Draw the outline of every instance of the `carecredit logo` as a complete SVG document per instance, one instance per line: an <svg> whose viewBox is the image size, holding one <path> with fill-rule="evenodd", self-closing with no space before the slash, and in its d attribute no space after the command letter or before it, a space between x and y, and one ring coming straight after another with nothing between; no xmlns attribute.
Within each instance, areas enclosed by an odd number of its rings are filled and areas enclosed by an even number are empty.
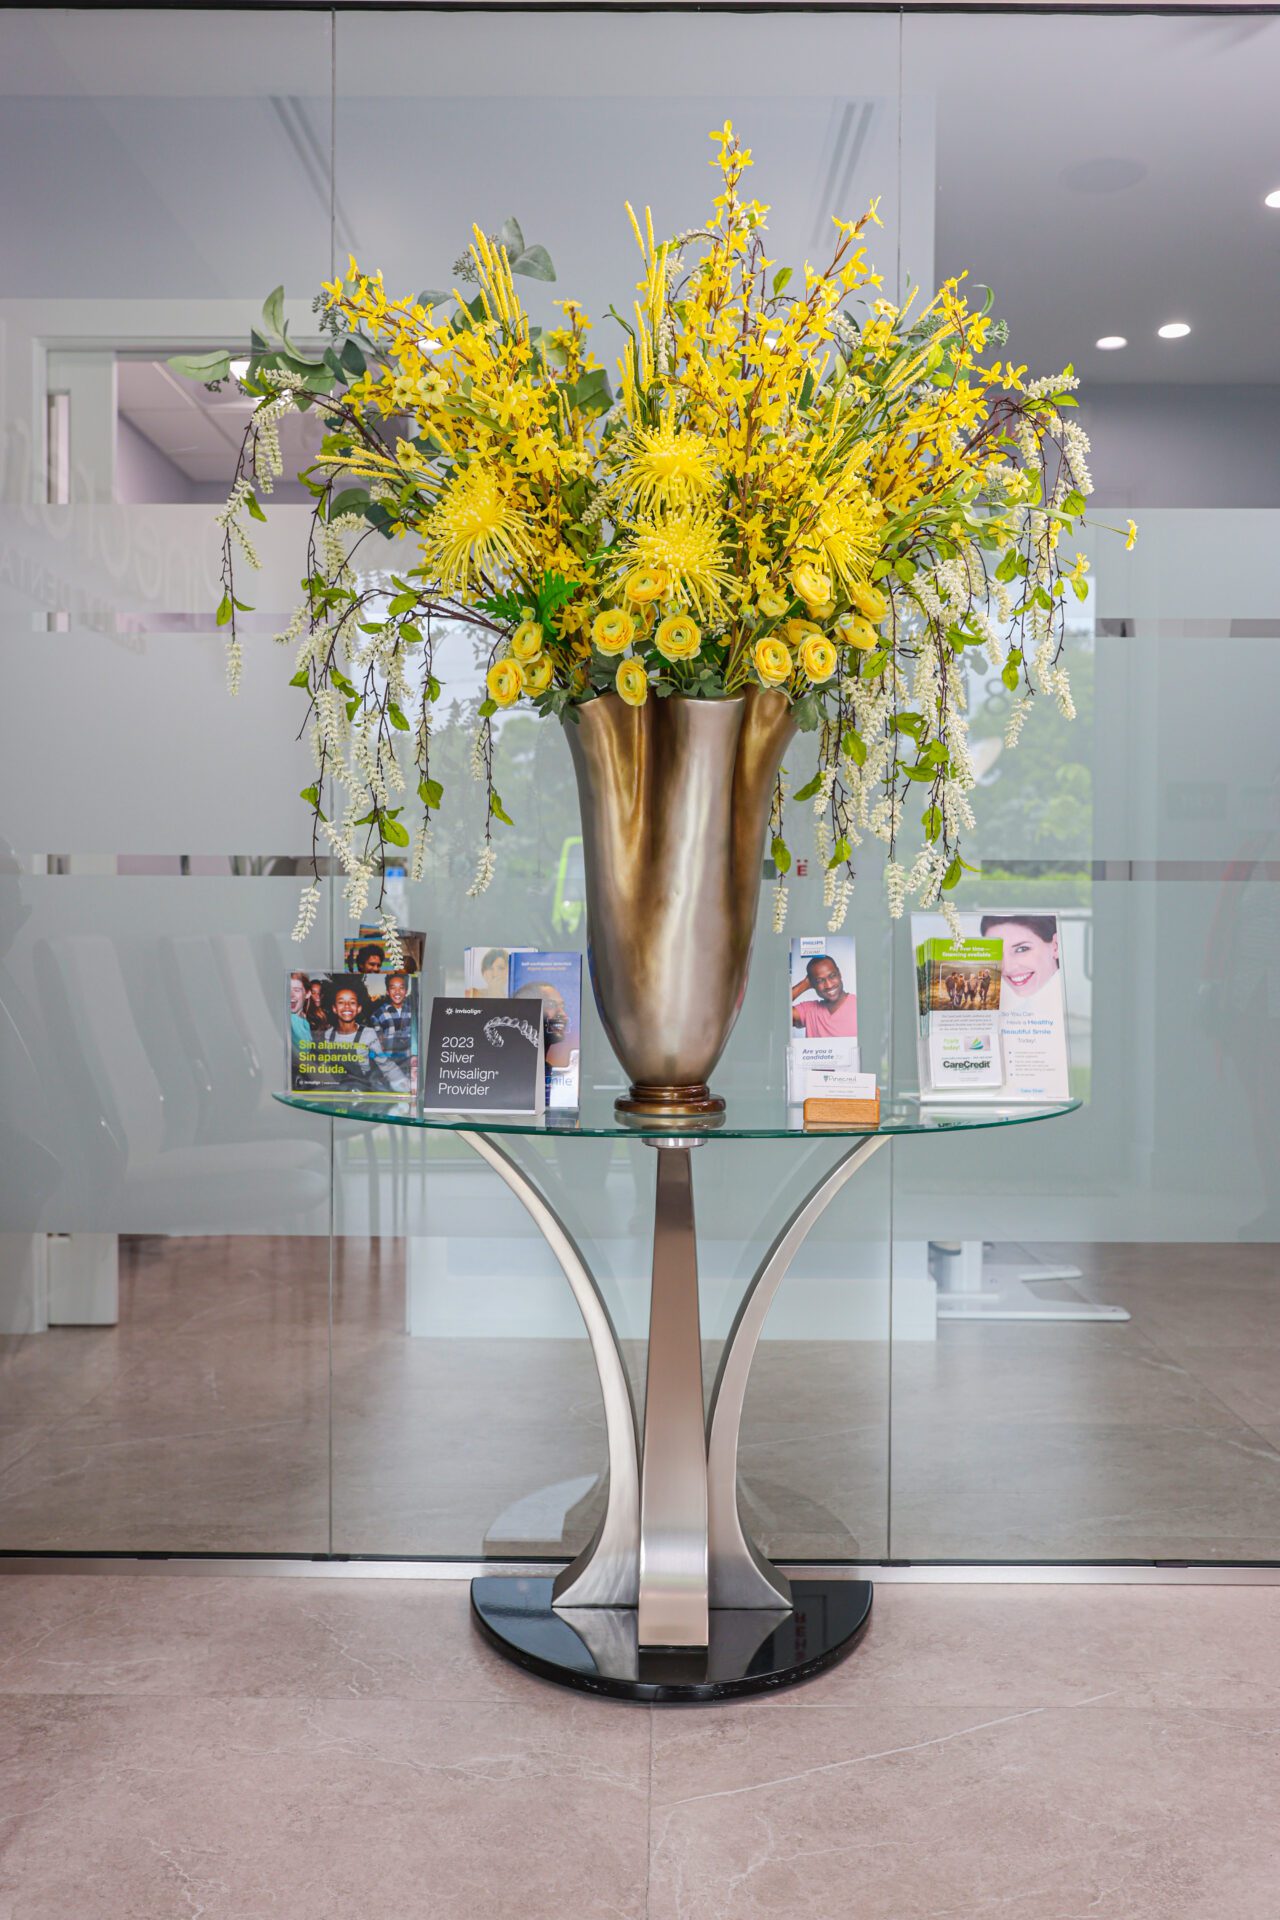
<svg viewBox="0 0 1280 1920"><path fill-rule="evenodd" d="M988 1063L985 1057L981 1059L944 1059L941 1064L946 1071L966 1073L974 1070L987 1071Z"/></svg>

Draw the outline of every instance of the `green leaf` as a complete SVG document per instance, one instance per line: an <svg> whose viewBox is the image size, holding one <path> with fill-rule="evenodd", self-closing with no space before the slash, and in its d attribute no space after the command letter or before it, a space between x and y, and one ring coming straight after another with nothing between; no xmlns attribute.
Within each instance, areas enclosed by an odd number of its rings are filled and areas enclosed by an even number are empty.
<svg viewBox="0 0 1280 1920"><path fill-rule="evenodd" d="M410 835L407 829L397 820L388 815L383 815L380 823L383 839L394 845L404 847L410 845Z"/></svg>
<svg viewBox="0 0 1280 1920"><path fill-rule="evenodd" d="M772 292L775 297L781 294L789 283L793 276L793 269L789 267L783 267L778 270L773 277L772 286Z"/></svg>
<svg viewBox="0 0 1280 1920"><path fill-rule="evenodd" d="M1062 503L1062 512L1074 517L1084 513L1086 508L1086 498L1079 490L1073 489L1066 496Z"/></svg>
<svg viewBox="0 0 1280 1920"><path fill-rule="evenodd" d="M419 597L417 593L410 591L396 596L390 603L388 610L390 616L396 616L411 612L418 606Z"/></svg>
<svg viewBox="0 0 1280 1920"><path fill-rule="evenodd" d="M364 353L355 340L348 337L344 342L338 360L340 367L355 376L361 375L366 370L366 361Z"/></svg>
<svg viewBox="0 0 1280 1920"><path fill-rule="evenodd" d="M908 766L903 769L908 779L919 782L932 781L936 776L937 769L933 764L923 761L913 766Z"/></svg>
<svg viewBox="0 0 1280 1920"><path fill-rule="evenodd" d="M859 768L865 764L868 749L865 742L857 731L851 728L846 731L841 742L843 753Z"/></svg>
<svg viewBox="0 0 1280 1920"><path fill-rule="evenodd" d="M489 718L498 711L496 702L491 698L487 698L479 704L478 711L479 718Z"/></svg>
<svg viewBox="0 0 1280 1920"><path fill-rule="evenodd" d="M514 216L509 216L504 222L497 235L498 244L505 249L510 260L514 260L525 251L525 241L520 225Z"/></svg>
<svg viewBox="0 0 1280 1920"><path fill-rule="evenodd" d="M319 799L319 792L318 785L314 784L300 791L299 797L310 806L314 807L318 805Z"/></svg>
<svg viewBox="0 0 1280 1920"><path fill-rule="evenodd" d="M288 684L295 687L309 688L309 673L307 667L302 667L293 675Z"/></svg>
<svg viewBox="0 0 1280 1920"><path fill-rule="evenodd" d="M400 637L404 644L410 646L423 644L423 634L417 626L406 621L400 628Z"/></svg>
<svg viewBox="0 0 1280 1920"><path fill-rule="evenodd" d="M410 731L410 724L399 706L388 700L386 711L389 719L393 727L401 731Z"/></svg>
<svg viewBox="0 0 1280 1920"><path fill-rule="evenodd" d="M771 854L777 873L781 876L786 874L790 870L792 863L792 856L789 848L784 838L780 834L773 836L771 843Z"/></svg>
<svg viewBox="0 0 1280 1920"><path fill-rule="evenodd" d="M881 647L865 653L862 658L860 677L868 680L877 678L883 675L889 660L889 652Z"/></svg>
<svg viewBox="0 0 1280 1920"><path fill-rule="evenodd" d="M894 563L893 570L899 580L905 585L910 585L915 576L916 568L913 562L908 558L903 556Z"/></svg>
<svg viewBox="0 0 1280 1920"><path fill-rule="evenodd" d="M499 795L495 791L491 794L490 803L490 810L493 817L510 826L515 824L504 808Z"/></svg>
<svg viewBox="0 0 1280 1920"><path fill-rule="evenodd" d="M1005 687L1011 691L1016 691L1019 684L1019 671L1017 665L1010 661L1002 668L1001 679Z"/></svg>
<svg viewBox="0 0 1280 1920"><path fill-rule="evenodd" d="M429 809L435 809L440 807L442 801L443 789L442 783L437 780L425 776L418 784L418 795L424 806Z"/></svg>
<svg viewBox="0 0 1280 1920"><path fill-rule="evenodd" d="M284 288L282 284L274 289L265 302L262 309L262 319L267 338L283 339L284 320L283 315Z"/></svg>
<svg viewBox="0 0 1280 1920"><path fill-rule="evenodd" d="M850 842L847 838L842 836L836 842L831 855L827 862L827 870L833 870L851 860L852 850Z"/></svg>
<svg viewBox="0 0 1280 1920"><path fill-rule="evenodd" d="M1074 592L1078 600L1082 602L1088 599L1089 587L1086 579L1073 579L1071 583Z"/></svg>
<svg viewBox="0 0 1280 1920"><path fill-rule="evenodd" d="M250 491L246 497L246 506L250 517L265 524L267 516L258 501L254 492Z"/></svg>
<svg viewBox="0 0 1280 1920"><path fill-rule="evenodd" d="M935 806L930 806L922 816L922 822L926 838L931 842L937 839L942 831L943 821L940 809Z"/></svg>
<svg viewBox="0 0 1280 1920"><path fill-rule="evenodd" d="M367 489L359 488L349 488L331 498L328 508L328 520L333 521L347 514L356 514L365 512L371 503L371 496Z"/></svg>
<svg viewBox="0 0 1280 1920"><path fill-rule="evenodd" d="M1013 549L1009 549L1004 554L995 571L995 580L1006 584L1014 578L1018 571L1019 554Z"/></svg>
<svg viewBox="0 0 1280 1920"><path fill-rule="evenodd" d="M792 796L795 801L800 802L813 798L820 789L822 782L822 777L821 773L817 774Z"/></svg>
<svg viewBox="0 0 1280 1920"><path fill-rule="evenodd" d="M196 355L176 355L168 358L165 365L181 376L209 384L226 379L230 374L230 353L224 350Z"/></svg>
<svg viewBox="0 0 1280 1920"><path fill-rule="evenodd" d="M954 889L960 879L965 864L957 854L952 860L948 867L941 883L942 890L947 891Z"/></svg>
<svg viewBox="0 0 1280 1920"><path fill-rule="evenodd" d="M612 398L607 371L602 368L594 368L584 373L565 390L570 405L581 411L592 414L604 413L612 403Z"/></svg>
<svg viewBox="0 0 1280 1920"><path fill-rule="evenodd" d="M216 623L219 627L227 625L231 621L233 609L230 596L224 593L217 610Z"/></svg>
<svg viewBox="0 0 1280 1920"><path fill-rule="evenodd" d="M435 307L442 304L454 296L449 292L436 289L425 289L417 295L417 304L425 308Z"/></svg>
<svg viewBox="0 0 1280 1920"><path fill-rule="evenodd" d="M510 261L511 271L543 282L554 282L556 278L554 266L546 249L540 245L534 245L521 252L518 258Z"/></svg>

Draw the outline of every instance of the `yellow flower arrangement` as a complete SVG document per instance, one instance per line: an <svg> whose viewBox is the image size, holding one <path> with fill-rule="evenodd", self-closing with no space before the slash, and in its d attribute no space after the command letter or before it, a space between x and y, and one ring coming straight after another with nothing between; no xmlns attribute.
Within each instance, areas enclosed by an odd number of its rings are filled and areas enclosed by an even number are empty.
<svg viewBox="0 0 1280 1920"><path fill-rule="evenodd" d="M592 623L592 641L598 650L607 655L622 653L633 642L636 630L636 618L624 609L609 609L599 613Z"/></svg>
<svg viewBox="0 0 1280 1920"><path fill-rule="evenodd" d="M866 251L878 212L834 219L829 258L795 278L767 253L767 207L744 189L752 157L727 124L713 133L719 181L709 217L672 239L627 207L640 267L614 375L593 356L591 321L572 299L545 333L531 326L513 276L555 277L548 258L510 221L496 237L475 229L464 267L473 291L427 301L396 297L354 261L324 289L323 351L301 350L285 333L281 291L265 306L242 386L256 401L223 520L223 602L233 680L241 661L233 560L253 550L241 515L261 518L281 410L315 408L325 425L319 458L303 479L316 499L304 601L288 632L318 766L309 804L334 780L346 795L323 831L347 871L349 900L362 912L369 871L411 839L386 755L411 754L421 814L411 862L422 863L426 826L443 793L429 766L438 623L473 621L490 645L476 759L490 797L480 886L491 872L490 823L505 817L493 788L494 716L527 698L553 716L593 698L736 698L752 687L780 690L817 753L823 841L840 908L859 835L868 829L888 841L891 904L903 902L897 835L912 802L925 844L911 871L919 898L949 906L975 779L963 695L966 657L994 665L1020 704L1043 695L1073 712L1063 655L1066 595L1088 595L1085 560L1063 571L1058 539L1081 526L1090 483L1071 370L1040 380L1002 356L1004 326L968 302L964 275L890 302ZM409 554L379 600L348 556L372 535ZM229 354L173 362L199 379L224 378ZM778 812L774 854L789 861Z"/></svg>
<svg viewBox="0 0 1280 1920"><path fill-rule="evenodd" d="M532 662L542 653L544 640L542 627L535 620L525 620L518 625L511 636L510 651L513 657L522 663Z"/></svg>
<svg viewBox="0 0 1280 1920"><path fill-rule="evenodd" d="M644 705L647 699L649 687L648 675L642 663L634 659L626 659L619 663L614 682L617 693L627 704L636 707Z"/></svg>
<svg viewBox="0 0 1280 1920"><path fill-rule="evenodd" d="M663 658L671 662L691 661L698 653L701 645L701 632L696 623L686 615L673 613L659 623L654 634L654 645Z"/></svg>
<svg viewBox="0 0 1280 1920"><path fill-rule="evenodd" d="M792 655L784 641L776 637L767 637L757 642L754 651L754 666L762 684L768 687L778 686L790 679L793 669Z"/></svg>

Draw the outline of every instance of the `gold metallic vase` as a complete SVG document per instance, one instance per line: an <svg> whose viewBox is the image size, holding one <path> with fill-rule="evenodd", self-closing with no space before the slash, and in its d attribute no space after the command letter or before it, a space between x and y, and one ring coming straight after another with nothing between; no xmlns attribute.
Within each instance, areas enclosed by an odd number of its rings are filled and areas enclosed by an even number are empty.
<svg viewBox="0 0 1280 1920"><path fill-rule="evenodd" d="M670 696L633 708L611 693L584 704L565 723L579 789L584 849L590 969L601 1020L632 1087L616 1105L625 1112L676 1117L722 1110L707 1084L729 1037L744 996L756 918L765 837L775 776L795 729L788 701L780 693L753 688L741 696L712 701Z"/></svg>

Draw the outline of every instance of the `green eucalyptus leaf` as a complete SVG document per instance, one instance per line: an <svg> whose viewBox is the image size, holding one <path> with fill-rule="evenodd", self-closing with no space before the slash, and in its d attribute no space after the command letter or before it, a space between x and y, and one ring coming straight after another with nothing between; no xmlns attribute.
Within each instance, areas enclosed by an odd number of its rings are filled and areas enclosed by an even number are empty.
<svg viewBox="0 0 1280 1920"><path fill-rule="evenodd" d="M545 282L553 282L557 279L554 266L546 249L540 245L534 245L523 250L517 258L510 261L511 272Z"/></svg>
<svg viewBox="0 0 1280 1920"><path fill-rule="evenodd" d="M205 384L211 384L228 378L230 374L230 352L225 350L195 355L180 354L167 358L166 365L182 377L193 379Z"/></svg>
<svg viewBox="0 0 1280 1920"><path fill-rule="evenodd" d="M282 284L275 289L263 304L262 315L263 324L268 338L283 339L284 318L283 314L284 288Z"/></svg>
<svg viewBox="0 0 1280 1920"><path fill-rule="evenodd" d="M513 261L525 251L525 241L520 225L514 216L509 216L504 222L497 235L498 244L506 250L509 260Z"/></svg>

